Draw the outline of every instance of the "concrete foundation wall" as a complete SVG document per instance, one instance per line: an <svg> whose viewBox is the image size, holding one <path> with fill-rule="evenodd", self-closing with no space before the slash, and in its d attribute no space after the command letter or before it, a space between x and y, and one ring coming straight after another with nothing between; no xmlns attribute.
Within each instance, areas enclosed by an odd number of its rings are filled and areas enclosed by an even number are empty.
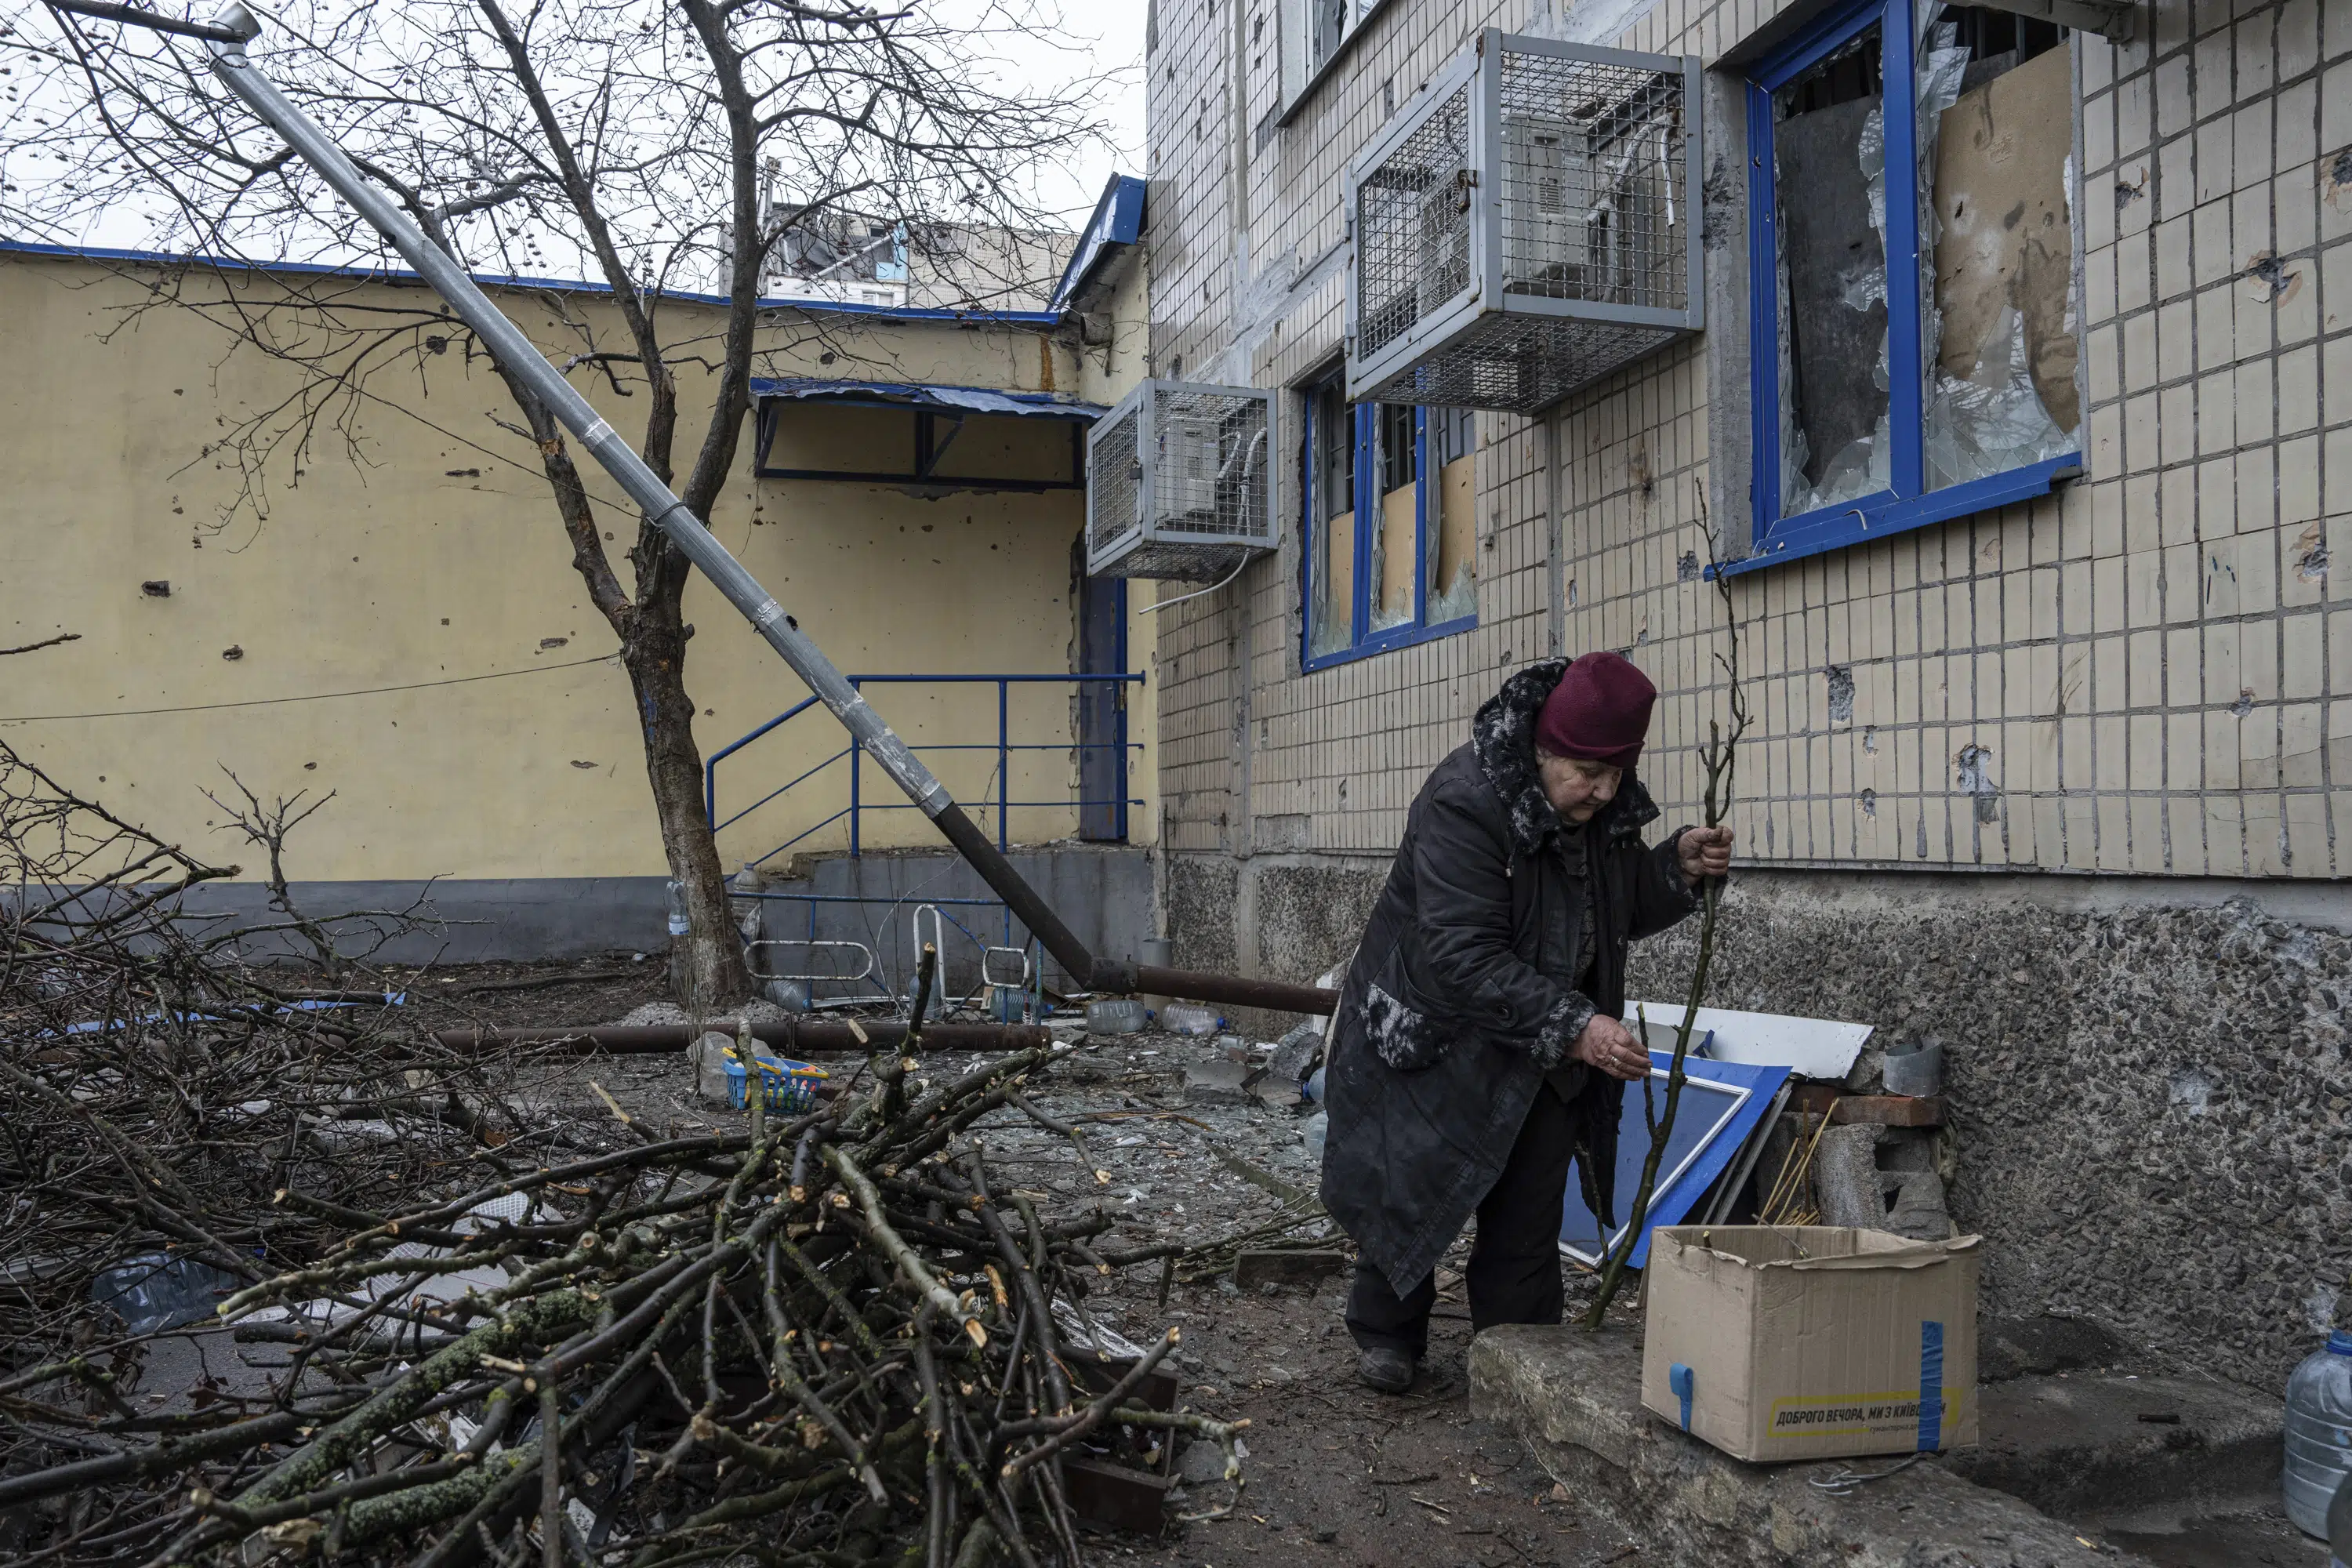
<svg viewBox="0 0 2352 1568"><path fill-rule="evenodd" d="M294 882L289 892L304 916L329 923L345 956L403 964L577 959L608 954L660 956L667 952L667 879L657 877L472 879ZM192 915L218 915L224 922L253 924L282 919L268 905L268 889L258 882L219 881L201 884L185 894L182 907ZM256 956L295 949L263 942L248 950ZM404 914L413 929L399 931L394 916Z"/></svg>
<svg viewBox="0 0 2352 1568"><path fill-rule="evenodd" d="M1984 1308L2002 1315L2086 1314L2134 1342L2259 1386L2273 1387L2352 1299L2352 904L2335 889L2237 880L1751 871L1738 877L1726 904L1709 1001L1717 1005L1870 1022L1878 1047L1925 1034L1943 1040L1959 1166L1948 1200L1958 1225L1985 1236ZM1388 872L1385 858L1174 857L1167 864L1168 918L1179 963L1307 979L1349 951ZM1685 994L1696 922L1634 949L1632 993L1677 1002Z"/></svg>

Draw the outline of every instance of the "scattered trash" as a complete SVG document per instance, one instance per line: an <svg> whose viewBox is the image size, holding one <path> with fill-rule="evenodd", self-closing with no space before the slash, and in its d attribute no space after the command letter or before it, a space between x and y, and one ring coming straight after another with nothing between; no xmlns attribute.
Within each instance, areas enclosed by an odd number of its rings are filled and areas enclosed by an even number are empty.
<svg viewBox="0 0 2352 1568"><path fill-rule="evenodd" d="M213 1318L221 1300L244 1283L235 1276L189 1258L154 1253L134 1256L98 1274L90 1288L90 1300L120 1315L130 1333L142 1334Z"/></svg>
<svg viewBox="0 0 2352 1568"><path fill-rule="evenodd" d="M1217 1033L1226 1024L1223 1016L1212 1007L1192 1003L1174 1002L1161 1011L1160 1021L1163 1029L1181 1035L1206 1036Z"/></svg>
<svg viewBox="0 0 2352 1568"><path fill-rule="evenodd" d="M1089 1034L1107 1035L1136 1033L1143 1029L1149 1020L1149 1011L1141 1001L1131 998L1100 998L1087 1003L1084 1026Z"/></svg>
<svg viewBox="0 0 2352 1568"><path fill-rule="evenodd" d="M814 1108L817 1084L831 1077L825 1070L806 1062L754 1055L753 1058L762 1082L766 1108L772 1111L800 1113ZM750 1074L734 1047L728 1047L722 1068L727 1078L729 1105L738 1110L748 1107Z"/></svg>
<svg viewBox="0 0 2352 1568"><path fill-rule="evenodd" d="M2303 1361L2290 1376L2286 1390L2285 1446L2283 1483L2285 1510L2291 1521L2305 1533L2326 1538L2331 1504L2352 1474L2352 1331L2333 1331L2324 1345Z"/></svg>
<svg viewBox="0 0 2352 1568"><path fill-rule="evenodd" d="M1240 1063L1221 1057L1186 1064L1184 1070L1184 1083L1189 1095L1207 1099L1241 1100L1246 1097L1246 1085L1252 1075L1250 1069Z"/></svg>
<svg viewBox="0 0 2352 1568"><path fill-rule="evenodd" d="M1931 1037L1890 1047L1885 1055L1883 1068L1884 1085L1889 1094L1932 1098L1941 1092L1943 1055L1942 1042Z"/></svg>
<svg viewBox="0 0 2352 1568"><path fill-rule="evenodd" d="M1875 1471L1861 1472L1843 1466L1822 1477L1809 1478L1809 1485L1834 1496L1850 1496L1863 1485L1890 1477L1918 1462L1925 1455L1914 1454Z"/></svg>

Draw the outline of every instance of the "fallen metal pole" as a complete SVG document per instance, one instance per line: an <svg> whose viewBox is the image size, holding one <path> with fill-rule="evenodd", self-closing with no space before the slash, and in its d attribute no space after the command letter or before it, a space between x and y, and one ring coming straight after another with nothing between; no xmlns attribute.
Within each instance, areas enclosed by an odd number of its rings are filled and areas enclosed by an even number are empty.
<svg viewBox="0 0 2352 1568"><path fill-rule="evenodd" d="M821 700L853 736L1074 979L1097 991L1128 993L1157 985L1157 994L1301 1012L1330 1012L1337 998L1328 992L1096 959L815 644L653 470L478 287L470 276L357 169L341 149L247 59L246 47L262 28L242 0L226 0L205 23L170 21L105 0L47 0L53 8L201 37L211 55L215 74L373 226L478 335L497 363L536 395Z"/></svg>
<svg viewBox="0 0 2352 1568"><path fill-rule="evenodd" d="M738 1034L739 1020L731 1016L709 1020L698 1030L691 1025L591 1026L570 1028L451 1028L436 1031L433 1037L443 1047L471 1052L513 1047L552 1047L612 1054L659 1054L683 1050L698 1034L715 1032L732 1038ZM753 1023L750 1033L760 1044L792 1053L858 1053L898 1047L906 1040L907 1024L890 1021L860 1022L855 1031L847 1022L792 1020ZM930 1024L921 1031L920 1047L927 1051L1014 1051L1052 1045L1053 1033L1041 1026Z"/></svg>

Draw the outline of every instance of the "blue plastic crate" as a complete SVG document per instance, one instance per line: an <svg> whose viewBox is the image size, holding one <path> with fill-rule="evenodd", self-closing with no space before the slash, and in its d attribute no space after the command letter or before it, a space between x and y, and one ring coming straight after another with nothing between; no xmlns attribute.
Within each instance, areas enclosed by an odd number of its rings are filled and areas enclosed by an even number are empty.
<svg viewBox="0 0 2352 1568"><path fill-rule="evenodd" d="M804 1112L815 1108L815 1084L830 1077L824 1069L805 1062L754 1055L764 1088L765 1104L770 1110L794 1113ZM738 1110L747 1109L749 1073L731 1046L727 1051L723 1068L728 1079L730 1106Z"/></svg>

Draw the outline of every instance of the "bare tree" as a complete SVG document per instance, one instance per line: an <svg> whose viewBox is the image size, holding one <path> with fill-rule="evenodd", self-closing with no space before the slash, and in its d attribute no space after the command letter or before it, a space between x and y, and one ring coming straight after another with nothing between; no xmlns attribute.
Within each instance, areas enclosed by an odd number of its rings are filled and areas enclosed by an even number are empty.
<svg viewBox="0 0 2352 1568"><path fill-rule="evenodd" d="M758 305L760 279L786 229L851 212L917 237L1046 220L1039 176L1094 140L1098 80L1073 71L1045 90L1014 85L1005 49L1051 47L1050 0L978 0L869 7L830 0L299 0L274 14L256 60L449 255L483 275L578 278L608 288L622 335L608 342L561 289L545 301L579 341L562 363L642 409L641 456L706 521L735 464L755 362L790 328ZM132 313L174 307L203 312L249 351L299 370L285 401L231 422L206 455L243 476L234 511L257 516L323 447L363 462L354 426L386 376L415 377L433 356L476 352L469 331L427 295L407 304L355 277L384 263L390 252L290 151L209 77L200 47L143 31L29 8L0 31L0 223L13 235L59 243L125 245L236 261L167 276ZM669 868L683 888L691 936L672 948L672 982L689 1003L726 1005L750 989L703 805L681 604L689 563L649 520L637 518L625 584L607 548L599 507L554 417L520 381L502 377L543 474L573 568L620 640ZM682 429L677 371L691 363L712 374L718 393L701 430ZM722 320L665 307L687 290L724 298ZM249 268L323 261L343 269L321 276ZM966 268L970 294L991 289Z"/></svg>

